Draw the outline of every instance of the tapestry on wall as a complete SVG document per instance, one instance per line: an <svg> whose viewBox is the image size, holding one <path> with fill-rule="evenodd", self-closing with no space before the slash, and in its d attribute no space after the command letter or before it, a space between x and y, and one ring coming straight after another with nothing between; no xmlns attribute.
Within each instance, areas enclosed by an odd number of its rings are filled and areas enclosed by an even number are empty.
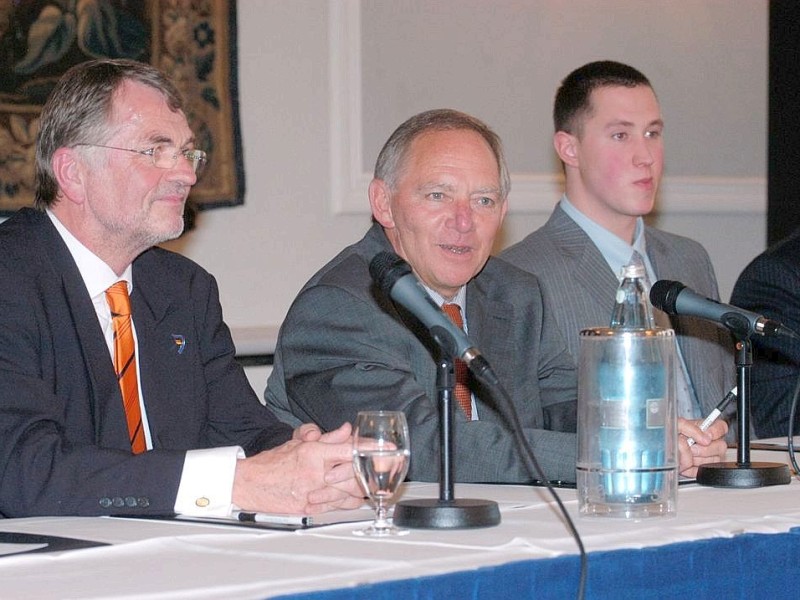
<svg viewBox="0 0 800 600"><path fill-rule="evenodd" d="M196 147L209 152L209 165L190 194L191 204L200 209L241 204L243 200L244 182L238 108L235 0L143 0L135 2L124 0L0 0L0 213L5 214L33 203L35 141L41 108L59 76L76 63L98 58L126 58L149 62L167 73L184 95L186 115L196 138Z"/></svg>

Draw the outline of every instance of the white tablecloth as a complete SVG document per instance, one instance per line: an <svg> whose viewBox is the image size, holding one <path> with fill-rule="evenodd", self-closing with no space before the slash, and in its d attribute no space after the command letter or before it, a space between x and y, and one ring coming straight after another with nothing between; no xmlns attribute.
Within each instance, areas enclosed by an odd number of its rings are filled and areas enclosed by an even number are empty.
<svg viewBox="0 0 800 600"><path fill-rule="evenodd" d="M456 497L493 499L501 505L502 523L497 527L468 530L413 530L409 535L390 539L371 539L351 535L359 524L347 523L298 531L267 531L215 525L133 519L56 517L0 520L0 530L62 536L108 543L113 545L61 552L0 556L0 598L257 598L463 570L515 561L578 553L575 542L564 525L552 499L544 489L521 486L456 485ZM694 484L680 486L676 518L653 518L637 522L606 518L582 518L578 516L575 490L558 490L580 533L587 551L642 547L754 532L779 533L800 525L800 483L793 479L791 485L739 490L708 488ZM406 484L405 497L438 497L437 484ZM783 455L775 452L753 452L753 460L783 460Z"/></svg>

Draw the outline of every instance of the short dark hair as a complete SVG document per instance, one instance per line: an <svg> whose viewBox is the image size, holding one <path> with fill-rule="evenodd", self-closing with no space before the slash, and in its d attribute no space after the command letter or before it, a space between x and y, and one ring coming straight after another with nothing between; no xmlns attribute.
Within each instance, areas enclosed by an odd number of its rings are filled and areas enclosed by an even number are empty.
<svg viewBox="0 0 800 600"><path fill-rule="evenodd" d="M393 132L381 150L377 159L373 177L385 181L391 190L395 188L403 169L407 153L413 141L421 135L429 131L470 130L480 135L487 143L495 156L500 176L500 193L502 198L506 198L510 190L510 177L504 154L502 143L498 135L487 125L478 119L465 113L450 109L435 109L420 113L408 119Z"/></svg>
<svg viewBox="0 0 800 600"><path fill-rule="evenodd" d="M130 60L92 60L75 65L63 75L51 93L41 112L40 127L37 137L35 168L35 206L42 210L54 204L57 196L58 186L52 167L52 159L55 151L62 147L70 147L85 143L102 143L108 136L108 118L111 113L115 94L125 81L132 81L149 86L162 93L170 109L176 111L183 109L183 101L178 90L162 72L147 64Z"/></svg>
<svg viewBox="0 0 800 600"><path fill-rule="evenodd" d="M613 61L606 60L588 63L571 72L562 82L555 96L553 115L555 132L562 131L580 136L580 128L585 117L592 113L591 95L594 90L602 87L619 86L633 88L641 85L653 88L646 76L636 69L628 65Z"/></svg>

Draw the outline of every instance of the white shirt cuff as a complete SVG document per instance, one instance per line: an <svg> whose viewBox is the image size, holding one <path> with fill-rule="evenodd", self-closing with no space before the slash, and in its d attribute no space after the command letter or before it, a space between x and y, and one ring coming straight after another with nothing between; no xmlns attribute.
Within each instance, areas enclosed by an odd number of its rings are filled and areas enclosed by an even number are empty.
<svg viewBox="0 0 800 600"><path fill-rule="evenodd" d="M232 510L232 492L237 459L245 457L243 449L237 446L187 451L174 508L175 513L193 516L207 516L212 517L229 516Z"/></svg>

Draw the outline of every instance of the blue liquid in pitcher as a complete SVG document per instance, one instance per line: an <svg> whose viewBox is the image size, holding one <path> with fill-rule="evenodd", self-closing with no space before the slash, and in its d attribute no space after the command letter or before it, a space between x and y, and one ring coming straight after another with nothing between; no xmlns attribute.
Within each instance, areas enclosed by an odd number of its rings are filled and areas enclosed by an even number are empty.
<svg viewBox="0 0 800 600"><path fill-rule="evenodd" d="M654 502L662 495L664 483L664 471L669 469L666 464L666 449L665 424L667 415L665 369L661 363L616 364L604 363L599 365L600 403L602 414L599 435L599 445L603 475L602 480L607 502L639 503Z"/></svg>

